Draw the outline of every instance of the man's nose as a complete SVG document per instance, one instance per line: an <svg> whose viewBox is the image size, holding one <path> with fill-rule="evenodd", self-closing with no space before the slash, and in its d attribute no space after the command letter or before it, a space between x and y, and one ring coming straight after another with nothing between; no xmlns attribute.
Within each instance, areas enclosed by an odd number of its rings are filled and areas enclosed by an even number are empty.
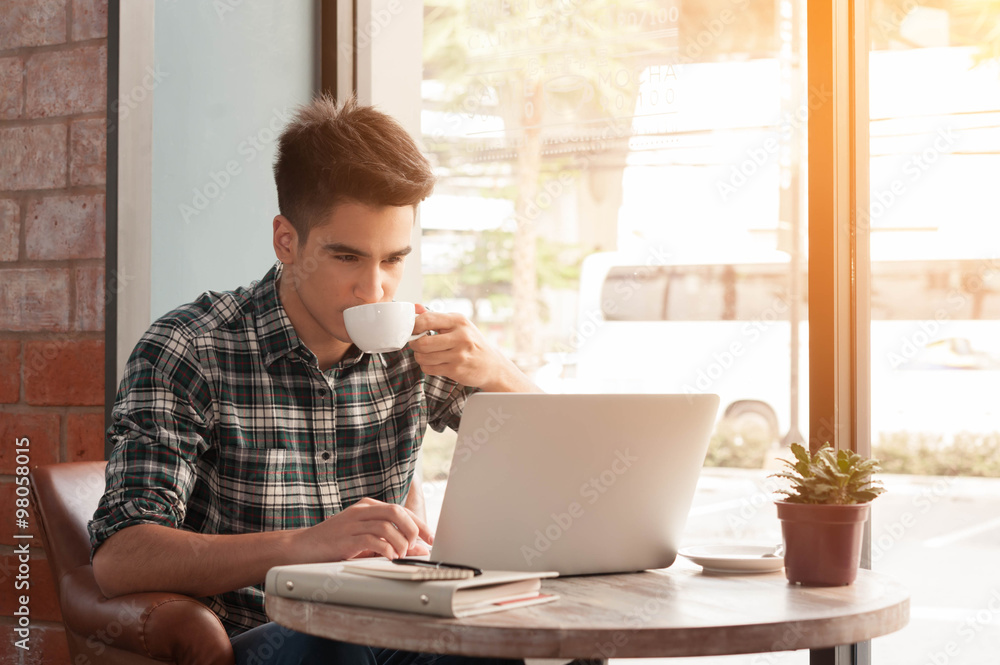
<svg viewBox="0 0 1000 665"><path fill-rule="evenodd" d="M384 296L385 292L383 286L383 277L380 269L375 268L366 272L361 278L355 286L355 296L366 303L373 303L380 302Z"/></svg>

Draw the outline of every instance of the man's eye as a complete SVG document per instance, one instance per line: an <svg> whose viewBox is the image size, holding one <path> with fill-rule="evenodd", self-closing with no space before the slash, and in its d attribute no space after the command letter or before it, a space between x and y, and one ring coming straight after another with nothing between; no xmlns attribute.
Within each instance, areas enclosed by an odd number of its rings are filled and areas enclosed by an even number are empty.
<svg viewBox="0 0 1000 665"><path fill-rule="evenodd" d="M403 262L403 257L399 256L395 256L388 258L386 261L391 264L398 264Z"/></svg>
<svg viewBox="0 0 1000 665"><path fill-rule="evenodd" d="M348 263L357 261L357 257L352 255L335 255L335 259L341 262Z"/></svg>

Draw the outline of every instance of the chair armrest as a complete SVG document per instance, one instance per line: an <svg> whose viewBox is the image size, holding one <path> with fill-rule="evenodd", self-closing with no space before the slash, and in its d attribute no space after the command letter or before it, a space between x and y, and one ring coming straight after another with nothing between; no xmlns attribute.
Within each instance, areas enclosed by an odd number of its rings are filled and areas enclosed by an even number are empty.
<svg viewBox="0 0 1000 665"><path fill-rule="evenodd" d="M193 598L176 593L148 592L124 595L109 599L104 597L97 584L90 564L76 568L64 575L59 584L63 619L67 628L86 638L87 645L100 653L103 644L160 660L167 660L183 665L233 665L235 660L231 642L219 618L206 606Z"/></svg>

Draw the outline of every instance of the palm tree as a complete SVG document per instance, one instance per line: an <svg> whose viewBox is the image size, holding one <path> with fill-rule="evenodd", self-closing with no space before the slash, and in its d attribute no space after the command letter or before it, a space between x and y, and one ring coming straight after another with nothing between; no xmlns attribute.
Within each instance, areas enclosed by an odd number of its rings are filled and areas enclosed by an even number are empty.
<svg viewBox="0 0 1000 665"><path fill-rule="evenodd" d="M479 232L475 245L457 257L456 266L449 274L426 274L424 284L425 297L429 300L461 297L470 300L472 307L470 320L478 326L482 323L480 305L483 300L489 301L494 310L510 304L513 267L514 233L501 228ZM564 243L555 242L545 238L539 238L537 245L538 262L537 269L537 283L540 288L563 289L576 287L583 256L580 248ZM539 299L538 307L544 307L544 303Z"/></svg>
<svg viewBox="0 0 1000 665"><path fill-rule="evenodd" d="M676 9L672 3L632 0L616 3L566 1L555 4L556 10L539 11L530 3L503 3L504 15L499 15L500 3L474 3L467 0L429 0L425 1L424 78L442 82L445 90L440 108L453 114L502 116L505 138L479 141L476 152L510 164L505 174L514 178L515 222L512 275L515 361L526 370L534 369L540 356L535 344L539 327L537 258L538 222L552 202L553 194L542 187L545 164L556 165L564 174L582 162L553 161L547 154L552 146L571 139L616 136L620 145L627 141L639 86L639 73L645 61L670 62L676 40ZM430 150L443 153L452 168L469 170L453 144L441 145L443 135L429 138Z"/></svg>
<svg viewBox="0 0 1000 665"><path fill-rule="evenodd" d="M978 62L1000 59L1000 0L944 0L929 7L947 12L950 44L956 46L978 46ZM874 0L871 7L871 34L875 48L883 49L889 48L892 42L909 44L901 32L901 28L910 13L924 5L916 3L912 0Z"/></svg>
<svg viewBox="0 0 1000 665"><path fill-rule="evenodd" d="M1000 0L956 0L951 10L952 32L953 38L960 43L975 44L979 49L977 61L1000 60Z"/></svg>

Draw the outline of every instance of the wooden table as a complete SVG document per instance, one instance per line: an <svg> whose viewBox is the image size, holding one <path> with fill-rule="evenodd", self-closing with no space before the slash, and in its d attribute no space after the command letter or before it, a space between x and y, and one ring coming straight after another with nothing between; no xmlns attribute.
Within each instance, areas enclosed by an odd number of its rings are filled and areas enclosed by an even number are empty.
<svg viewBox="0 0 1000 665"><path fill-rule="evenodd" d="M633 574L563 578L543 581L543 590L561 596L553 603L458 620L303 601L267 596L266 609L271 620L298 631L353 643L431 653L518 658L594 659L699 656L821 648L820 654L832 654L832 647L860 642L901 629L909 620L909 593L891 578L862 569L855 584L845 587L811 588L788 585L783 572L751 575L711 575L690 563L679 560L672 568Z"/></svg>

